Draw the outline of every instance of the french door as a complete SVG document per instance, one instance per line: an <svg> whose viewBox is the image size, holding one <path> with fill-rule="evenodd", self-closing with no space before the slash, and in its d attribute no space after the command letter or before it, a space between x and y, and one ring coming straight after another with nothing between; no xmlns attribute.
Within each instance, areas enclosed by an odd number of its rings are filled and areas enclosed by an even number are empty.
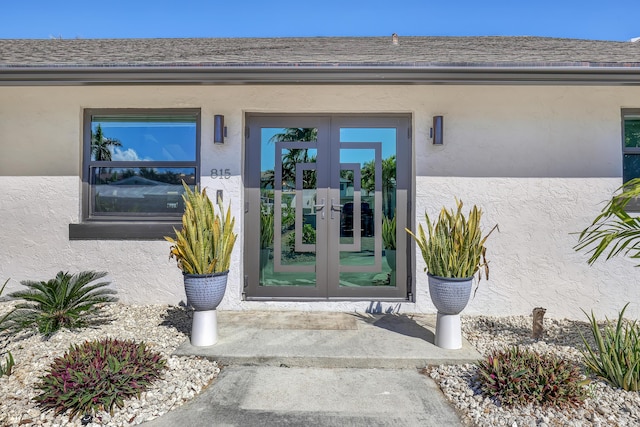
<svg viewBox="0 0 640 427"><path fill-rule="evenodd" d="M245 224L244 251L245 293L247 299L375 299L406 300L408 296L408 239L404 229L408 225L411 164L410 116L354 116L350 115L302 116L248 115L245 153Z"/></svg>

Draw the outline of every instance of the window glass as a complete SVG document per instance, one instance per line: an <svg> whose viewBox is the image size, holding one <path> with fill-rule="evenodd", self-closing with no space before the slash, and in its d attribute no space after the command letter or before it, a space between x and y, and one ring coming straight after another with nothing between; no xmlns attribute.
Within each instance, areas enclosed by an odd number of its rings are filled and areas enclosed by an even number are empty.
<svg viewBox="0 0 640 427"><path fill-rule="evenodd" d="M184 210L182 195L184 191L182 181L191 186L196 185L195 168L112 168L98 167L91 169L92 186L93 190L93 214L112 215L125 214L135 216L146 216L152 214L166 214L181 215Z"/></svg>
<svg viewBox="0 0 640 427"><path fill-rule="evenodd" d="M116 115L114 116L93 116L91 125L92 143L91 160L114 161L195 161L196 116L128 116Z"/></svg>
<svg viewBox="0 0 640 427"><path fill-rule="evenodd" d="M625 117L624 122L624 129L625 133L624 138L624 146L627 147L640 148L640 116L635 117Z"/></svg>
<svg viewBox="0 0 640 427"><path fill-rule="evenodd" d="M178 219L184 211L182 181L193 188L199 181L199 167L197 161L199 126L199 111L195 110L88 110L85 114L87 122L85 147L89 151L85 172L89 190L86 196L86 218L105 220L135 219L139 220Z"/></svg>

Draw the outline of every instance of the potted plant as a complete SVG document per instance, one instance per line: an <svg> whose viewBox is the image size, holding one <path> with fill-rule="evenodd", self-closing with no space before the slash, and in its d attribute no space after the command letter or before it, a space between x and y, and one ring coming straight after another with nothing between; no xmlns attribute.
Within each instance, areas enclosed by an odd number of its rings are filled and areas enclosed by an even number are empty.
<svg viewBox="0 0 640 427"><path fill-rule="evenodd" d="M191 343L195 346L213 345L217 340L217 325L216 308L223 298L226 287L231 256L237 236L233 231L236 218L231 216L230 205L225 212L220 200L218 202L219 214L215 209L205 190L199 191L197 187L193 191L183 182L184 192L182 196L185 204L185 210L182 217L182 231L174 230L177 238L165 237L172 245L170 249L170 258L175 258L178 266L183 273L185 290L187 301L195 310L192 324Z"/></svg>
<svg viewBox="0 0 640 427"><path fill-rule="evenodd" d="M414 238L420 249L427 268L430 296L438 311L436 327L436 345L443 348L458 349L462 347L460 318L459 314L466 306L470 297L473 278L477 272L479 281L483 274L488 279L489 271L485 243L490 234L496 229L496 224L484 237L480 225L483 210L474 205L466 218L462 212L463 202L456 199L457 210L442 208L438 217L433 223L425 211L425 219L427 226L427 235L420 223L417 235L408 229L405 230Z"/></svg>
<svg viewBox="0 0 640 427"><path fill-rule="evenodd" d="M263 270L268 262L273 245L274 233L274 215L272 210L267 208L260 211L260 269Z"/></svg>
<svg viewBox="0 0 640 427"><path fill-rule="evenodd" d="M396 217L390 218L385 215L382 220L382 236L383 242L385 249L385 255L387 262L393 272L396 270Z"/></svg>

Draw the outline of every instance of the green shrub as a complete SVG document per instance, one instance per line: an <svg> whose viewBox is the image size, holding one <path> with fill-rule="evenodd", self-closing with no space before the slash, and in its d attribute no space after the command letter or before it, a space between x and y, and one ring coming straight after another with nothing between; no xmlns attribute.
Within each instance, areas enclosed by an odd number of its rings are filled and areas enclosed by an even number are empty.
<svg viewBox="0 0 640 427"><path fill-rule="evenodd" d="M7 356L5 358L5 364L0 363L0 377L7 375L7 376L11 375L13 367L15 363L11 352L7 352ZM0 318L0 332L6 329L7 320L14 310L12 310ZM3 292L10 279L7 279L0 290L0 296ZM3 349L5 348L3 344Z"/></svg>
<svg viewBox="0 0 640 427"><path fill-rule="evenodd" d="M36 325L39 332L46 335L50 335L62 328L78 328L86 326L91 315L95 314L98 309L97 304L113 302L118 300L110 295L117 293L115 290L105 288L110 282L92 283L108 274L104 272L85 271L73 275L60 271L53 280L39 282L25 280L20 283L29 289L10 293L9 297L23 299L28 302L16 304L16 311L8 318L9 328L16 330L24 330Z"/></svg>
<svg viewBox="0 0 640 427"><path fill-rule="evenodd" d="M608 320L603 332L601 332L593 312L589 315L585 312L590 321L591 332L595 341L596 348L592 348L581 333L582 338L586 348L582 353L585 359L585 363L589 371L616 387L629 391L638 391L640 383L640 327L636 321L630 322L623 320L624 312L629 304L627 303L619 314L615 327Z"/></svg>
<svg viewBox="0 0 640 427"><path fill-rule="evenodd" d="M475 204L466 217L462 211L463 205L462 201L456 199L457 210L442 208L437 219L432 222L426 211L425 220L427 227L427 234L420 223L416 234L407 228L404 229L416 242L420 249L426 265L425 271L434 276L450 278L470 278L478 272L480 280L483 273L488 280L489 276L489 266L486 257L486 240L498 226L496 225L487 233L483 235L480 224L483 213Z"/></svg>
<svg viewBox="0 0 640 427"><path fill-rule="evenodd" d="M272 248L273 244L274 232L274 215L272 211L268 210L261 210L260 215L261 223L260 232L260 248L265 249Z"/></svg>
<svg viewBox="0 0 640 427"><path fill-rule="evenodd" d="M302 243L305 244L315 244L316 240L316 231L311 224L304 224L303 228ZM296 238L295 232L291 232L286 239L286 245L291 253L297 252L296 251L295 237Z"/></svg>
<svg viewBox="0 0 640 427"><path fill-rule="evenodd" d="M15 364L13 357L11 353L12 352L8 352L6 358L5 356L5 361L4 366L1 362L0 365L0 378L4 376L5 375L9 376L12 372L12 369Z"/></svg>
<svg viewBox="0 0 640 427"><path fill-rule="evenodd" d="M56 415L70 411L69 420L79 414L94 414L99 410L109 411L113 415L114 406L122 408L126 398L139 397L149 384L161 377L162 372L166 367L166 362L160 355L149 350L143 342L139 343L132 341L107 338L99 341L87 341L80 345L72 346L63 356L55 359L47 373L35 387L42 392L33 399L43 408L55 410Z"/></svg>
<svg viewBox="0 0 640 427"><path fill-rule="evenodd" d="M507 349L495 351L479 363L478 377L484 394L497 399L504 406L535 404L545 406L577 406L583 402L586 396L587 392L584 386L588 381L581 380L582 376L578 367L565 360L552 355L542 355L527 349L522 350L518 347L512 347Z"/></svg>
<svg viewBox="0 0 640 427"><path fill-rule="evenodd" d="M382 221L382 237L385 249L396 250L396 217L390 218L386 216L383 216Z"/></svg>

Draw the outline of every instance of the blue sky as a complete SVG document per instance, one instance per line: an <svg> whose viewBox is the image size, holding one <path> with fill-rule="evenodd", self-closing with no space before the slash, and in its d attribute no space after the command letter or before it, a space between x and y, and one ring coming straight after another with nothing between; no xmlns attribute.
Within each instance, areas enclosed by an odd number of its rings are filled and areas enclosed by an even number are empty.
<svg viewBox="0 0 640 427"><path fill-rule="evenodd" d="M105 2L33 0L0 0L0 38L135 38L176 37L279 37L302 36L383 36L397 32L400 36L417 35L475 36L488 35L524 35L612 40L626 40L640 36L640 0L366 0L180 0L112 0Z"/></svg>

